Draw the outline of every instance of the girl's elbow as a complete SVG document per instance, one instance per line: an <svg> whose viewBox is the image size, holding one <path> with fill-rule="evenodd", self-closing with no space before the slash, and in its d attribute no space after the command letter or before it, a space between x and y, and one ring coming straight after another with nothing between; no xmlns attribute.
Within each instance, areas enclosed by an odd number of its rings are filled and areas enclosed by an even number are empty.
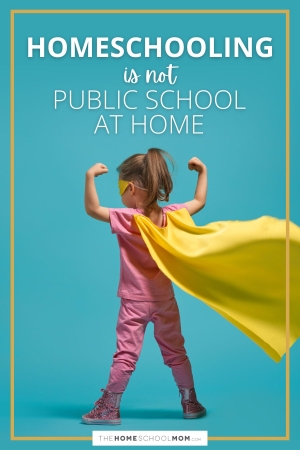
<svg viewBox="0 0 300 450"><path fill-rule="evenodd" d="M85 211L87 215L91 216L92 215L92 211L91 208L89 208L86 204L85 207Z"/></svg>
<svg viewBox="0 0 300 450"><path fill-rule="evenodd" d="M204 200L198 200L198 211L199 211L204 208L204 207L206 203L206 201Z"/></svg>

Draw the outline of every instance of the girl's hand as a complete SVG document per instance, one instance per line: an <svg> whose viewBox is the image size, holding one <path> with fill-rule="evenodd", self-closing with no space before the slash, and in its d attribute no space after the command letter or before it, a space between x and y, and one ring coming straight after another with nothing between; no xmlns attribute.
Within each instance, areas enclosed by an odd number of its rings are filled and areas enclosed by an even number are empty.
<svg viewBox="0 0 300 450"><path fill-rule="evenodd" d="M106 166L104 164L100 163L97 163L94 165L89 169L88 169L87 173L92 175L92 176L96 177L99 175L101 175L108 172L108 170Z"/></svg>
<svg viewBox="0 0 300 450"><path fill-rule="evenodd" d="M200 173L204 171L206 168L206 167L202 161L199 158L195 157L194 157L189 160L188 165L189 170L194 170Z"/></svg>

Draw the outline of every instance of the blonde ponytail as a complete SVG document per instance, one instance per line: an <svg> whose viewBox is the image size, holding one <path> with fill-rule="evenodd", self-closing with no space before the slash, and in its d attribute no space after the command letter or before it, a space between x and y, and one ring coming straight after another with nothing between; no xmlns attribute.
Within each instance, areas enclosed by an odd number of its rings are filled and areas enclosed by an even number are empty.
<svg viewBox="0 0 300 450"><path fill-rule="evenodd" d="M166 152L162 150L155 148L150 148L145 157L145 183L147 187L148 193L147 197L145 200L145 206L150 206L157 201L169 201L169 195L173 188L173 184L171 176L165 158L168 158L171 162L174 168L174 162L170 155Z"/></svg>

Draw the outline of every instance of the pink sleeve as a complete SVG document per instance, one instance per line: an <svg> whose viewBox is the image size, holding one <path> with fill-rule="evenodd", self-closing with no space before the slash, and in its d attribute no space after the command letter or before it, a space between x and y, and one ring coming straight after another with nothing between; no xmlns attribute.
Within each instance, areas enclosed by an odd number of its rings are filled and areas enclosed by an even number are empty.
<svg viewBox="0 0 300 450"><path fill-rule="evenodd" d="M135 223L133 218L134 210L130 208L109 208L110 218L110 224L112 233L125 234L129 234L135 231Z"/></svg>

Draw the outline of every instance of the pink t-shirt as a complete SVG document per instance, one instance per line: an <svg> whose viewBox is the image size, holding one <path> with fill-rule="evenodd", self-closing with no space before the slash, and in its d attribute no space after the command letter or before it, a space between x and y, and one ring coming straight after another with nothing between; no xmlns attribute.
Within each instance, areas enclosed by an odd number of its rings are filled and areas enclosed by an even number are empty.
<svg viewBox="0 0 300 450"><path fill-rule="evenodd" d="M133 300L148 301L158 301L173 299L174 293L171 281L165 276L151 256L135 222L133 215L138 214L144 215L141 209L125 208L109 208L110 216L110 222L112 233L116 233L120 249L120 278L117 296ZM185 204L175 204L162 207L163 215L163 226L166 226L166 212L173 211L184 208Z"/></svg>

